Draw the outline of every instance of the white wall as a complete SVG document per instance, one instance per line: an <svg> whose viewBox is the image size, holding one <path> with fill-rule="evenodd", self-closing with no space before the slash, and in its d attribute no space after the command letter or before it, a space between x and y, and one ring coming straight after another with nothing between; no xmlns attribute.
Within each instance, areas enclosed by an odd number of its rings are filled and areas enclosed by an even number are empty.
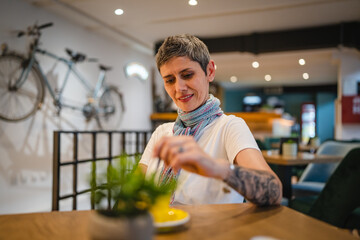
<svg viewBox="0 0 360 240"><path fill-rule="evenodd" d="M36 21L40 24L53 21L54 26L43 31L41 47L61 56L66 56L64 51L66 47L85 53L89 56L101 59L103 64L110 65L114 68L108 75L108 82L117 86L123 94L126 108L125 116L118 130L151 130L151 124L149 118L152 111L151 86L150 81L144 82L126 79L123 70L125 64L132 61L138 61L144 64L149 70L155 66L153 56L138 51L113 40L105 38L51 13L31 5L21 0L1 0L0 5L0 43L7 42L11 48L23 52L25 51L26 39L16 39L14 30L24 29ZM81 113L72 110L64 109L58 117L48 93L43 108L30 118L18 123L11 123L0 121L0 214L41 211L50 211L51 206L53 130L90 130L98 128L94 122L86 123ZM64 75L64 69L45 57L41 57L40 62L46 74L54 84L59 83ZM94 83L98 73L97 64L91 63L83 63L78 65L81 72ZM70 78L70 84L67 89L67 97L82 98L85 94L84 89ZM66 144L63 150L69 156L68 146Z"/></svg>
<svg viewBox="0 0 360 240"><path fill-rule="evenodd" d="M360 82L360 52L354 49L342 48L338 52L334 54L334 58L338 61L339 66L338 73L338 100L336 103L336 117L337 115L336 124L336 138L344 140L359 139L360 137L360 123L356 124L343 124L341 121L341 96L352 96L357 95L357 82Z"/></svg>

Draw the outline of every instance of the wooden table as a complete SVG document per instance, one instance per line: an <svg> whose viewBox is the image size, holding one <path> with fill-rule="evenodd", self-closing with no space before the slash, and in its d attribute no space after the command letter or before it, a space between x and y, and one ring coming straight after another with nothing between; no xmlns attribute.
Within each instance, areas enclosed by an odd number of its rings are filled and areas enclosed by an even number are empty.
<svg viewBox="0 0 360 240"><path fill-rule="evenodd" d="M283 185L283 196L291 200L292 194L292 187L291 183L292 167L297 166L306 165L310 163L323 163L340 162L343 158L342 156L326 155L319 155L307 152L300 152L295 156L289 156L279 155L278 150L270 150L268 151L262 151L263 156L268 163L277 165L277 174L281 181Z"/></svg>
<svg viewBox="0 0 360 240"><path fill-rule="evenodd" d="M264 208L259 208L249 203L243 204L196 205L191 205L178 207L189 212L191 216L191 220L187 225L185 230L179 232L155 235L154 239L158 240L167 239L181 240L196 239L218 240L245 239L250 239L255 236L268 236L280 239L337 239L357 239L348 232L307 216L283 206ZM88 218L92 211L74 211L70 212L59 212L7 215L0 215L0 239L70 239L74 240L79 239L89 239L87 229Z"/></svg>

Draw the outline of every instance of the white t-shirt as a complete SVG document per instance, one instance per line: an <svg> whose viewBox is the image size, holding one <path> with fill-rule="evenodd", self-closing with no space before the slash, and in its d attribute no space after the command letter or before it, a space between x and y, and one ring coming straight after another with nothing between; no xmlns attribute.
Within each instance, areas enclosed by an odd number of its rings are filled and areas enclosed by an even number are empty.
<svg viewBox="0 0 360 240"><path fill-rule="evenodd" d="M237 154L242 150L248 148L253 148L260 151L254 138L244 120L232 115L229 116L224 114L204 128L203 132L198 141L199 146L208 154L215 159L224 159L228 161L232 164ZM191 173L182 169L178 179L178 184L174 198L174 204L211 204L234 203L242 203L244 199L241 195L226 184L220 180L201 176L197 174ZM154 145L163 136L173 136L173 131L174 122L161 124L154 132L141 158L140 163L147 165L147 176L157 171L161 171L163 164L162 160L159 166L158 170L156 169L157 165L157 160L152 158L152 153Z"/></svg>

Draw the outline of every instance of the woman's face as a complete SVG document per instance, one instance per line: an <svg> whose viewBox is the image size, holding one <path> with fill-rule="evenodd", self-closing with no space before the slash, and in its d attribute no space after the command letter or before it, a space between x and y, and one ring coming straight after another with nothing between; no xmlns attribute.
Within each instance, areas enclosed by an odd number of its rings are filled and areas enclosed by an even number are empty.
<svg viewBox="0 0 360 240"><path fill-rule="evenodd" d="M187 57L174 57L160 67L160 73L164 81L165 90L179 108L186 112L190 112L196 109L205 103L208 98L209 86L209 82L213 82L215 75L215 70L214 63L211 59L207 67L207 74L204 73L199 63L191 60Z"/></svg>

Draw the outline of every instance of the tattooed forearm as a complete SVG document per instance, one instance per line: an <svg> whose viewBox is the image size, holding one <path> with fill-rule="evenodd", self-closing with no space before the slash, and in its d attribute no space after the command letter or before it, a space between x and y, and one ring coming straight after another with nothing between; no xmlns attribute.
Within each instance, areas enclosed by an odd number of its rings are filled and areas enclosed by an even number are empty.
<svg viewBox="0 0 360 240"><path fill-rule="evenodd" d="M261 206L276 205L280 204L282 193L281 184L277 178L269 173L265 171L256 170L235 166L235 167L224 180L227 184L244 196L248 200L255 204Z"/></svg>

